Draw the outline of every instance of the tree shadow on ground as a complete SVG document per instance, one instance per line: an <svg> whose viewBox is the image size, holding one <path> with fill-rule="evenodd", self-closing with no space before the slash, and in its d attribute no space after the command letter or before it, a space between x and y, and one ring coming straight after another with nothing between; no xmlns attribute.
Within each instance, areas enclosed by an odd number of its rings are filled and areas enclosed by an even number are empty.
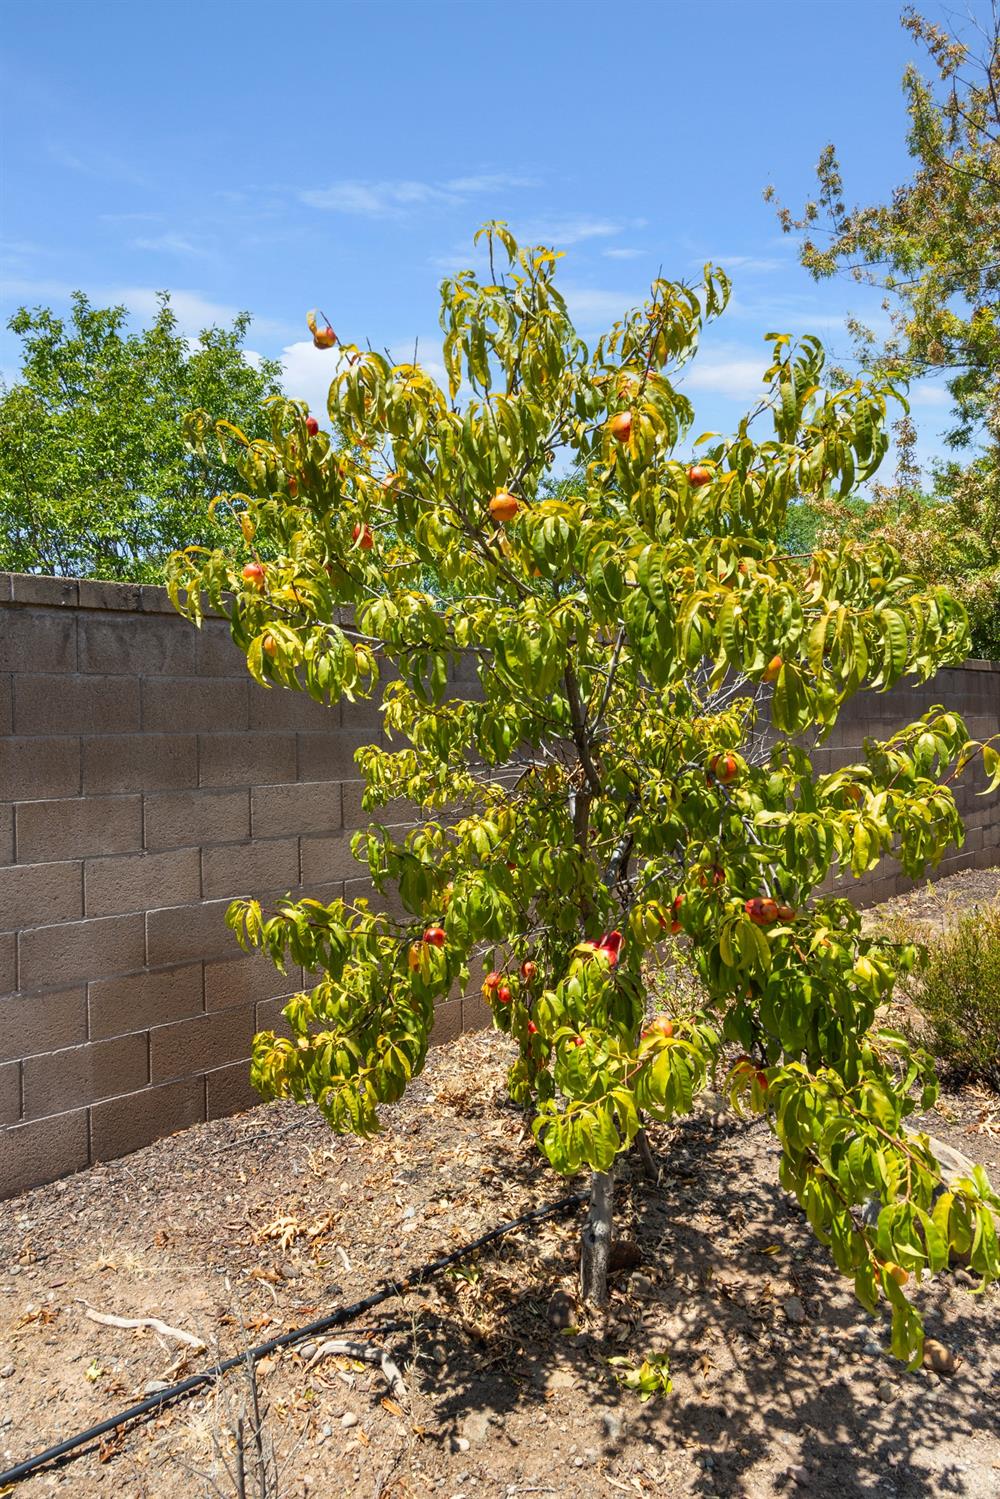
<svg viewBox="0 0 1000 1499"><path fill-rule="evenodd" d="M639 1271L616 1275L607 1334L558 1335L545 1317L549 1299L573 1271L577 1223L494 1252L475 1288L455 1291L425 1328L428 1364L417 1363L416 1378L442 1429L460 1430L470 1411L489 1416L491 1443L509 1443L509 1417L527 1412L548 1425L561 1414L589 1425L600 1464L637 1458L665 1474L697 1452L700 1469L692 1491L710 1495L799 1491L825 1496L965 1494L990 1492L970 1482L970 1469L987 1471L1000 1461L1000 1405L982 1382L996 1319L990 1304L971 1297L946 1274L926 1283L919 1296L929 1332L962 1356L962 1366L947 1382L923 1370L909 1372L880 1348L889 1330L861 1309L814 1239L800 1210L777 1183L775 1142L758 1124L719 1126L699 1117L657 1134L663 1169L655 1187L626 1166L619 1188L618 1231L633 1234L642 1256ZM669 1353L675 1394L643 1406L620 1390L606 1361L611 1354ZM531 1281L513 1291L504 1267L511 1257L531 1264ZM539 1195L552 1181L526 1162L523 1181Z"/></svg>

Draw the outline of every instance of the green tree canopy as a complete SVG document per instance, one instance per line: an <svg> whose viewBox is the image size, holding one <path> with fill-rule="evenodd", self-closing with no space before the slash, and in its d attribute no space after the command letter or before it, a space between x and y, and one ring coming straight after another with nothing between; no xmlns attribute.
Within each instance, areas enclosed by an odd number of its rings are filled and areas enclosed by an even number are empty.
<svg viewBox="0 0 1000 1499"><path fill-rule="evenodd" d="M19 309L8 325L23 341L22 373L17 383L0 390L0 569L136 581L160 581L166 556L177 546L218 541L221 534L207 506L216 493L234 487L236 472L219 460L190 454L183 441L182 422L185 412L200 407L235 420L251 435L263 435L268 423L260 402L277 393L280 367L274 360L251 364L242 348L251 318L241 313L230 328L211 327L192 342L179 333L168 293L162 294L153 324L137 333L128 331L125 307L98 308L78 291L68 321L45 309Z"/></svg>
<svg viewBox="0 0 1000 1499"><path fill-rule="evenodd" d="M803 560L781 547L789 504L807 493L850 495L884 457L890 388L879 379L827 386L819 342L772 334L764 401L729 440L691 437L694 412L675 381L729 296L726 278L709 266L698 288L656 279L647 298L588 350L576 333L555 280L555 253L518 247L503 224L487 225L488 279L466 270L442 285L444 389L424 369L351 346L335 370L328 403L340 449L292 402L274 403L271 440L261 443L196 413L188 427L198 451L223 443L242 477L229 546L173 558L170 585L176 604L198 623L205 598L224 611L255 679L330 701L372 694L383 671L382 733L357 752L367 809L392 808L354 838L354 853L386 900L237 902L228 919L243 941L321 977L285 1007L286 1031L256 1037L253 1076L264 1096L314 1100L334 1129L366 1134L424 1064L436 1004L466 986L479 965L495 1022L515 1042L510 1094L533 1111L537 1143L557 1172L592 1170L582 1289L603 1302L615 1159L641 1137L642 1120L682 1116L711 1074L727 1074L734 1101L764 1114L782 1146L782 1178L866 1306L889 1299L898 1356L920 1359L921 1328L900 1284L962 1252L988 1278L1000 1273L992 1189L981 1172L940 1195L940 1173L926 1138L907 1135L904 1120L935 1097L930 1061L885 1027L880 1009L913 954L864 929L850 901L820 893L830 870L860 875L891 853L917 876L963 835L949 784L955 764L978 758L1000 784L997 748L969 742L959 717L939 709L862 752L856 764L818 774L806 746L829 731L846 699L864 686L884 690L905 675L921 681L968 650L966 616L944 589L923 587L886 544L845 541ZM701 1011L651 1017L670 933L687 942L706 997ZM755 727L765 698L772 732L761 749ZM877 1222L859 1210L877 1192ZM553 493L545 475L574 475Z"/></svg>

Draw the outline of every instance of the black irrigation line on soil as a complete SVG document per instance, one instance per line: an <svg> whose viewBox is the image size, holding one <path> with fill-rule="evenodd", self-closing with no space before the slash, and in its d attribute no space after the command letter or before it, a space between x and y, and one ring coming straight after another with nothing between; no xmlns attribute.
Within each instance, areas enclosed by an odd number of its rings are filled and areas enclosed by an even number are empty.
<svg viewBox="0 0 1000 1499"><path fill-rule="evenodd" d="M588 1199L586 1193L572 1193L544 1207L532 1209L515 1219L502 1224L463 1246L420 1267L399 1281L386 1282L382 1289L351 1305L343 1307L323 1318L271 1339L172 1385L125 1410L29 1458L0 1475L0 1493L45 1466L76 1454L85 1445L129 1423L143 1418L239 1366L256 1361L275 1351L323 1332L356 1320L367 1311L393 1297L402 1295L471 1253L492 1243L524 1224L535 1223L579 1207Z"/></svg>

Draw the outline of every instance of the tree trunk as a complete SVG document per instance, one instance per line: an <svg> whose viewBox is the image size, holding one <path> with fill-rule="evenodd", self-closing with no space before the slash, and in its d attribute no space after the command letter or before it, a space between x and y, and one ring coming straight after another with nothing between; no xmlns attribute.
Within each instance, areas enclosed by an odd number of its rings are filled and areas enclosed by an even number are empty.
<svg viewBox="0 0 1000 1499"><path fill-rule="evenodd" d="M642 1166L644 1174L648 1180L656 1183L659 1179L659 1170L654 1156L651 1149L645 1128L640 1128L635 1137L635 1144Z"/></svg>
<svg viewBox="0 0 1000 1499"><path fill-rule="evenodd" d="M612 1172L594 1171L591 1180L589 1213L581 1237L581 1293L583 1300L599 1308L607 1307L608 1300L608 1268L612 1226L614 1185Z"/></svg>

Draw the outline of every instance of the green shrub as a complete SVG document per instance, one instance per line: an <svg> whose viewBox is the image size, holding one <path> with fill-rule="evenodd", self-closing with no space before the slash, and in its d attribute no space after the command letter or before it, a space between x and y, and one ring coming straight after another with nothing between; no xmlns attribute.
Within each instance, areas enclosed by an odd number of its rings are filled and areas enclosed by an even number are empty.
<svg viewBox="0 0 1000 1499"><path fill-rule="evenodd" d="M911 997L927 1024L928 1033L923 1039L957 1076L1000 1088L1000 901L988 906L973 908L943 932L927 939L921 959L909 983Z"/></svg>

